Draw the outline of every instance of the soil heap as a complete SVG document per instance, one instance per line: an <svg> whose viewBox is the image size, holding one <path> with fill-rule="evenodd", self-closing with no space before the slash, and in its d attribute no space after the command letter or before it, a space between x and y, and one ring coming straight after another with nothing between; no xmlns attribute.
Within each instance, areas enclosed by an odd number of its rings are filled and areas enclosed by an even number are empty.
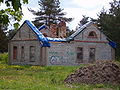
<svg viewBox="0 0 120 90"><path fill-rule="evenodd" d="M79 83L92 84L102 84L100 83L105 84L120 84L120 66L116 63L112 61L99 61L94 64L80 68L77 70L72 74L68 76L67 77L64 81L66 83L74 83L81 84Z"/></svg>

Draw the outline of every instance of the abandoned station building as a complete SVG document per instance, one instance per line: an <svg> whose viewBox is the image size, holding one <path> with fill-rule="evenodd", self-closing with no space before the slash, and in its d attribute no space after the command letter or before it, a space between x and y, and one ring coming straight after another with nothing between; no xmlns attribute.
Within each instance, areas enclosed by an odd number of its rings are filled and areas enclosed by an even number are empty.
<svg viewBox="0 0 120 90"><path fill-rule="evenodd" d="M13 36L9 42L9 63L12 64L19 64L38 65L43 65L41 66L50 65L78 65L84 63L91 63L97 60L114 60L115 58L115 48L116 46L114 42L113 42L99 30L98 29L96 25L92 22L89 22L80 27L77 31L70 36L68 37L66 37L66 26L65 22L60 22L60 23L56 25L52 24L49 29L44 25L37 29L30 21L26 20L21 26L18 30L17 33Z"/></svg>

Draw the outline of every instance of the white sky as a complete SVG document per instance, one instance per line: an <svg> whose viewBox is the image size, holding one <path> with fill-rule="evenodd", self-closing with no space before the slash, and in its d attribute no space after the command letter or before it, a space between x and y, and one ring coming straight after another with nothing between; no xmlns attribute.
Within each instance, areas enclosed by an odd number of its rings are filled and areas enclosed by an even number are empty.
<svg viewBox="0 0 120 90"><path fill-rule="evenodd" d="M64 12L68 13L66 15L66 17L74 18L75 19L71 22L67 24L71 29L75 29L79 22L82 18L82 15L85 15L92 18L97 18L97 14L101 11L104 6L105 9L109 9L110 7L109 2L114 1L112 0L58 0L60 1L60 5L62 9L64 9L63 13ZM21 20L21 24L22 24L24 20L28 20L32 21L34 17L31 12L29 12L27 8L30 8L35 10L39 10L38 0L29 0L29 3L25 5L23 5L23 12L24 14L22 22ZM0 9L2 8L0 5Z"/></svg>

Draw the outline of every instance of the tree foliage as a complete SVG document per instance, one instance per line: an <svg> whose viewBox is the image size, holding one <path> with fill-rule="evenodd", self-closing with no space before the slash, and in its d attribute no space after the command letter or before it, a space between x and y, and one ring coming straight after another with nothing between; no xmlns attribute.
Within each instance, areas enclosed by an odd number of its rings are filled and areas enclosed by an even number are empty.
<svg viewBox="0 0 120 90"><path fill-rule="evenodd" d="M2 26L0 26L0 53L3 52L7 52L7 50L8 44L7 46L8 40L5 33L1 30Z"/></svg>
<svg viewBox="0 0 120 90"><path fill-rule="evenodd" d="M19 23L18 23L22 18L22 11L21 7L22 3L21 5L21 0L0 0L0 7L1 5L1 4L5 4L7 8L8 9L0 9L0 52L6 52L7 51L8 43L8 39L4 31L8 29L7 28L10 23L11 20L12 22L15 21L14 26L16 29L19 25ZM22 0L24 4L29 2L28 1L28 0Z"/></svg>
<svg viewBox="0 0 120 90"><path fill-rule="evenodd" d="M14 11L13 9L9 8L6 9L2 10L4 9L0 10L0 25L2 25L6 27L8 26L11 20L13 21L17 21L15 24L14 22L14 27L17 28L19 24L18 22L20 21L22 17L21 11Z"/></svg>
<svg viewBox="0 0 120 90"><path fill-rule="evenodd" d="M5 6L9 8L5 9L1 9L0 12L0 25L1 25L5 26L3 25L7 26L9 26L7 25L11 22L9 21L17 21L14 23L14 27L17 28L19 24L18 22L22 19L22 11L21 7L22 3L21 5L21 0L0 0L0 5L3 4L7 5ZM24 4L29 2L28 1L28 0L22 0Z"/></svg>
<svg viewBox="0 0 120 90"><path fill-rule="evenodd" d="M101 30L102 31L111 39L117 43L116 56L119 57L120 57L120 50L119 52L120 48L120 38L119 40L120 34L120 0L119 1L115 0L112 0L114 1L110 3L110 7L111 6L109 10L107 11L104 9L102 10L98 16L99 16L98 21L98 25Z"/></svg>
<svg viewBox="0 0 120 90"><path fill-rule="evenodd" d="M36 26L39 26L44 23L49 26L51 22L52 23L56 23L61 20L63 20L67 22L73 21L72 20L72 18L67 18L63 16L67 14L63 12L62 13L63 9L60 8L60 4L59 0L39 0L38 3L40 7L40 10L39 11L35 11L31 9L28 10L30 11L35 15L37 16L34 21L33 21Z"/></svg>
<svg viewBox="0 0 120 90"><path fill-rule="evenodd" d="M84 15L83 16L83 17L80 21L78 25L81 26L87 23L89 18L90 17L88 17Z"/></svg>
<svg viewBox="0 0 120 90"><path fill-rule="evenodd" d="M21 8L21 7L22 3L26 4L28 3L28 0L22 0L23 1L21 4L21 0L4 0L0 0L0 5L2 3L6 4L7 7L12 7L15 11L19 11Z"/></svg>
<svg viewBox="0 0 120 90"><path fill-rule="evenodd" d="M85 15L83 15L83 18L79 21L78 26L80 27L90 21L93 21L94 23L98 20L92 18Z"/></svg>

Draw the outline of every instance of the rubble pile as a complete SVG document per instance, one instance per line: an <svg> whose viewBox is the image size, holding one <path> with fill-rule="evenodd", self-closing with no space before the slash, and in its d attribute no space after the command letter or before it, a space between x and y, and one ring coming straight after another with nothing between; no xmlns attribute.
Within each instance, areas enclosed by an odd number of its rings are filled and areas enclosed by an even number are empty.
<svg viewBox="0 0 120 90"><path fill-rule="evenodd" d="M94 64L80 68L77 70L72 74L68 76L67 77L64 81L66 83L74 83L81 84L79 83L92 84L102 84L100 83L105 84L120 84L120 66L114 62L110 61L99 61Z"/></svg>

